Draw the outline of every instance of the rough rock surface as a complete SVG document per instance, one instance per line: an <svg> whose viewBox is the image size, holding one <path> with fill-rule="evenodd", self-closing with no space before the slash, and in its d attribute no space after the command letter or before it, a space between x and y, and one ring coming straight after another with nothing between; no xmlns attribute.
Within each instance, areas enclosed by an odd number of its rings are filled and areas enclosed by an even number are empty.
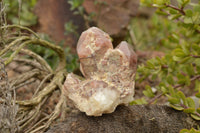
<svg viewBox="0 0 200 133"><path fill-rule="evenodd" d="M178 133L182 128L191 129L192 127L197 129L198 125L200 125L200 121L196 121L193 119L186 113L172 109L172 108L162 105L135 105L130 107L122 106L117 107L116 111L110 114L105 114L101 117L89 117L82 113L71 113L67 116L66 120L55 125L48 130L47 133Z"/></svg>
<svg viewBox="0 0 200 133"><path fill-rule="evenodd" d="M83 6L88 14L93 13L95 13L95 15L93 19L97 24L97 26L104 30L110 35L115 35L124 34L124 32L122 32L127 26L130 20L131 16L136 16L138 9L140 1L138 0L84 0Z"/></svg>
<svg viewBox="0 0 200 133"><path fill-rule="evenodd" d="M75 52L76 40L77 42L78 38L72 34L68 35L65 35L65 26L64 28L65 23L69 22L73 22L74 25L78 25L78 27L77 32L80 33L85 29L84 21L80 15L75 15L74 16L73 11L70 10L70 5L68 2L68 0L38 0L38 1L35 7L34 11L38 18L38 23L39 23L36 30L41 33L44 33L49 35L55 42L59 44L62 40L64 44L64 46L68 46L73 50L71 51Z"/></svg>
<svg viewBox="0 0 200 133"><path fill-rule="evenodd" d="M81 78L71 73L66 78L63 88L67 97L74 102L75 106L81 111L86 113L87 115L100 116L104 113L110 113L114 111L116 107L120 104L127 104L133 100L134 90L134 84L135 86L134 78L136 70L137 61L137 57L135 53L129 44L125 42L120 43L118 47L114 50L110 38L105 32L104 32L97 28L93 27L82 33L77 46L77 52L79 56L80 60L80 67L82 72L86 79L81 80Z"/></svg>

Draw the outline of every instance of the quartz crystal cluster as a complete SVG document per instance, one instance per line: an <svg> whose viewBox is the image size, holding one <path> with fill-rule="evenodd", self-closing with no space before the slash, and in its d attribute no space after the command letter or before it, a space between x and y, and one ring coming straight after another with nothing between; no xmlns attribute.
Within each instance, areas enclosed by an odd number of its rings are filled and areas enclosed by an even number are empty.
<svg viewBox="0 0 200 133"><path fill-rule="evenodd" d="M63 89L67 97L72 100L76 107L81 111L85 113L90 116L100 116L104 113L112 113L119 104L124 104L126 105L133 100L134 90L134 86L135 82L134 79L136 70L137 62L137 57L131 46L127 42L123 41L114 49L109 35L96 27L92 27L82 33L78 42L77 47L77 51L80 61L80 69L85 78L81 78L73 73L68 74L65 81Z"/></svg>

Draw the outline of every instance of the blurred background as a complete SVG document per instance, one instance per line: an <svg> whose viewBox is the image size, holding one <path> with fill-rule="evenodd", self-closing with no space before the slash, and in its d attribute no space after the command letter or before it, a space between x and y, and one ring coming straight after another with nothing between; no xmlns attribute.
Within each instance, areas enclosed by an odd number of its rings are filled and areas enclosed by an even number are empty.
<svg viewBox="0 0 200 133"><path fill-rule="evenodd" d="M176 68L174 67L172 69L175 73L170 73L171 68L167 70L161 70L160 67L165 69L167 65L163 65L155 68L153 72L150 70L144 69L144 65L150 68L151 65L158 65L156 61L148 61L149 59L156 58L162 64L167 64L165 60L172 60L174 53L171 52L181 44L199 44L199 36L198 32L200 16L199 13L200 5L198 0L119 0L27 0L4 0L6 5L7 21L8 24L19 24L30 28L39 34L42 38L55 43L55 45L61 46L65 49L67 66L66 67L69 72L74 72L80 75L78 58L76 52L76 45L79 37L82 32L91 26L95 26L100 28L106 32L111 36L114 46L117 46L121 41L125 40L133 46L138 56L138 72L136 76L137 83L136 84L136 97L139 97L143 95L141 90L147 89L146 85L148 85L155 90L154 86L159 85L161 80L165 82L165 78L169 77L167 84L171 84L172 79L178 81L176 76L179 70L182 66ZM29 46L33 51L39 54L54 68L55 65L58 59L55 55L55 53L42 47L36 46ZM164 60L160 60L160 58L166 56ZM175 66L172 62L169 66ZM163 72L166 75L162 76Z"/></svg>

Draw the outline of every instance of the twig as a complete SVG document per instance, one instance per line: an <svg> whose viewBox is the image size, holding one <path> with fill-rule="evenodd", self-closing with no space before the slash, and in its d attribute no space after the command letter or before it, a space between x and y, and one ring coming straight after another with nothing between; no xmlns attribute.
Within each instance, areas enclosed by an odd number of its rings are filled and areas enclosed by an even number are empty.
<svg viewBox="0 0 200 133"><path fill-rule="evenodd" d="M22 84L26 81L40 74L40 71L37 69L33 69L35 70L32 70L28 72L22 74L18 76L16 76L16 77L9 80L9 84L11 84L13 86L17 86L21 84L22 82ZM1 82L0 84L1 86L6 84L6 82Z"/></svg>
<svg viewBox="0 0 200 133"><path fill-rule="evenodd" d="M59 59L59 63L57 69L63 69L64 68L66 64L65 55L63 49L58 46L51 43L47 41L40 39L33 39L32 42L34 44L46 47L47 48L49 48L55 51L58 55L60 60Z"/></svg>
<svg viewBox="0 0 200 133"><path fill-rule="evenodd" d="M155 100L159 99L163 94L164 96L164 93L160 93L158 94L153 98L149 100L148 104L152 104ZM200 75L197 75L193 77L189 80L193 81L200 78ZM176 89L182 86L184 86L184 84L179 84L172 87Z"/></svg>
<svg viewBox="0 0 200 133"><path fill-rule="evenodd" d="M188 109L189 107L181 103L180 106L184 108L184 109ZM196 113L192 113L198 116L199 118L200 116L200 114L198 112L194 112Z"/></svg>
<svg viewBox="0 0 200 133"><path fill-rule="evenodd" d="M25 132L29 132L28 133L32 131L30 130L32 130L40 124L46 120L50 119L49 118L49 116L48 116L46 117L45 117L35 124L28 130Z"/></svg>
<svg viewBox="0 0 200 133"><path fill-rule="evenodd" d="M41 91L40 92L38 95L30 100L22 101L16 101L16 103L18 103L20 105L27 106L31 106L36 105L41 102L41 101L44 97L52 92L56 89L57 85L57 83L62 83L62 82L64 79L64 73L67 71L64 69L62 70L61 70L57 73L55 75L53 79L50 84L49 84Z"/></svg>
<svg viewBox="0 0 200 133"><path fill-rule="evenodd" d="M200 55L190 55L191 57L196 58L200 58Z"/></svg>
<svg viewBox="0 0 200 133"><path fill-rule="evenodd" d="M42 69L41 63L40 65L38 62L28 59L23 59L17 58L12 61L21 62L22 62L27 65L29 65L42 71L43 71L47 70L45 69L46 70Z"/></svg>
<svg viewBox="0 0 200 133"><path fill-rule="evenodd" d="M33 111L33 115L30 115L32 116L28 119L27 120L23 125L23 126L20 127L22 128L26 127L26 125L27 125L35 119L36 117L40 115L41 110L40 109L42 106L46 101L48 97L46 96L40 104L39 104L35 110L31 110Z"/></svg>
<svg viewBox="0 0 200 133"><path fill-rule="evenodd" d="M21 87L35 82L37 80L35 79L31 79L31 80L23 82L23 83L17 86L11 88L14 90L15 90Z"/></svg>
<svg viewBox="0 0 200 133"><path fill-rule="evenodd" d="M62 106L63 106L64 103L65 105L65 97L62 89L62 85L61 82L58 82L58 85L61 91L61 94L60 99L56 106L54 110L54 113L53 111L49 117L48 121L43 125L37 128L30 133L35 133L41 130L45 131L56 118L60 115Z"/></svg>
<svg viewBox="0 0 200 133"><path fill-rule="evenodd" d="M164 5L167 7L169 7L178 11L183 15L185 15L185 13L182 7L181 9L172 5L166 4Z"/></svg>
<svg viewBox="0 0 200 133"><path fill-rule="evenodd" d="M51 79L49 78L53 76L53 74L48 74L41 82L37 88L35 92L32 97L35 97L36 95L39 91L44 83L49 79Z"/></svg>
<svg viewBox="0 0 200 133"><path fill-rule="evenodd" d="M152 104L156 99L159 99L163 94L164 96L164 93L160 93L154 97L153 98L149 100L148 105Z"/></svg>
<svg viewBox="0 0 200 133"><path fill-rule="evenodd" d="M11 49L11 47L12 47L18 43L16 42L20 42L21 41L30 39L31 38L27 36L23 36L21 37L20 37L15 40L8 45L0 52L0 56L1 56Z"/></svg>
<svg viewBox="0 0 200 133"><path fill-rule="evenodd" d="M21 49L20 52L21 53L28 55L35 59L41 66L42 68L43 66L43 71L46 71L50 73L53 73L53 71L46 61L39 55L27 49Z"/></svg>
<svg viewBox="0 0 200 133"><path fill-rule="evenodd" d="M21 109L17 112L23 111L21 112L32 110L29 114L28 113L26 118L26 114L23 114L19 117L18 117L21 122L21 131L28 127L32 126L32 127L25 131L27 132L31 132L29 131L36 132L48 128L53 121L53 120L57 119L61 111L61 108L64 103L65 98L63 93L62 90L62 84L64 80L66 71L65 67L66 63L66 61L63 49L58 46L51 43L47 41L40 39L38 35L34 32L28 28L22 26L14 25L10 25L6 26L0 27L0 29L11 28L18 28L22 30L26 30L33 34L36 37L32 38L28 36L24 36L10 39L11 40L9 41L14 40L7 45L6 46L1 52L0 50L0 56L4 55L6 53L11 50L14 51L11 55L10 58L9 56L5 62L7 64L16 59L13 59L20 53L24 53L32 57L41 65L42 69L42 71L37 70L37 72L35 69L35 73L26 73L26 75L23 74L14 79L16 81L12 81L13 85L23 85L23 82L30 78L39 74L40 74L43 78L45 74L49 74L49 76L47 76L42 80L40 84L37 88L33 97L29 100L16 101L17 105L18 103ZM28 44L37 45L38 45L51 49L57 53L59 57L59 63L56 69L56 71L53 71L45 60L40 56L33 52L32 51L23 49L23 47L27 46ZM38 119L41 113L41 109L47 98L51 97L50 96L56 88L59 88L61 91L60 99L51 115L50 116L44 118L48 118L47 124L45 124L35 129L34 128L38 126L33 126L34 125L39 125L41 121L38 122ZM53 77L49 84L47 85L42 89L41 89L43 85L52 75ZM33 67L35 67L36 66L34 63ZM27 61L23 60L27 63L29 62ZM15 102L13 101L11 100L11 102ZM33 110L34 108L37 110ZM45 120L47 119L42 119ZM31 130L34 129L33 131Z"/></svg>
<svg viewBox="0 0 200 133"><path fill-rule="evenodd" d="M10 84L12 84L12 86L17 86L21 84L22 83L23 83L28 80L36 76L41 74L41 73L38 69L34 69L34 70L29 71L20 75L16 77L11 79L10 81L9 79Z"/></svg>
<svg viewBox="0 0 200 133"><path fill-rule="evenodd" d="M55 108L54 111L50 116L51 116L47 122L46 124L45 122L45 126L44 130L46 130L50 125L59 115L61 111L61 108L64 102L65 98L65 97L63 93L61 93L61 95L60 99Z"/></svg>
<svg viewBox="0 0 200 133"><path fill-rule="evenodd" d="M8 28L17 28L28 31L33 34L36 38L40 38L35 32L28 28L20 25L8 25L0 27L1 29Z"/></svg>
<svg viewBox="0 0 200 133"><path fill-rule="evenodd" d="M17 57L16 56L20 51L20 50L28 44L29 44L33 41L30 40L28 41L26 41L19 46L9 57L9 58L4 62L6 66L7 65L15 58L13 57Z"/></svg>
<svg viewBox="0 0 200 133"><path fill-rule="evenodd" d="M196 114L199 118L200 116L200 114L196 112L195 111L195 116Z"/></svg>

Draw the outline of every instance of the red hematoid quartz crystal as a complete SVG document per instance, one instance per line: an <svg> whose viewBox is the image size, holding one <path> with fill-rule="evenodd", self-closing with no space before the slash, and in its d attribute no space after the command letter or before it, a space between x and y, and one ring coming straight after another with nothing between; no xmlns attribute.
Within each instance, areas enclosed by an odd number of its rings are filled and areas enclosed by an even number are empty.
<svg viewBox="0 0 200 133"><path fill-rule="evenodd" d="M82 33L78 42L77 47L77 51L80 61L80 69L85 78L81 80L80 77L72 73L68 74L63 88L66 96L71 100L80 111L84 112L88 115L93 116L100 116L104 113L112 113L119 104L124 104L126 105L133 100L134 90L135 81L134 80L137 64L137 57L131 46L127 42L123 41L114 49L110 39L109 35L96 27L92 27Z"/></svg>

